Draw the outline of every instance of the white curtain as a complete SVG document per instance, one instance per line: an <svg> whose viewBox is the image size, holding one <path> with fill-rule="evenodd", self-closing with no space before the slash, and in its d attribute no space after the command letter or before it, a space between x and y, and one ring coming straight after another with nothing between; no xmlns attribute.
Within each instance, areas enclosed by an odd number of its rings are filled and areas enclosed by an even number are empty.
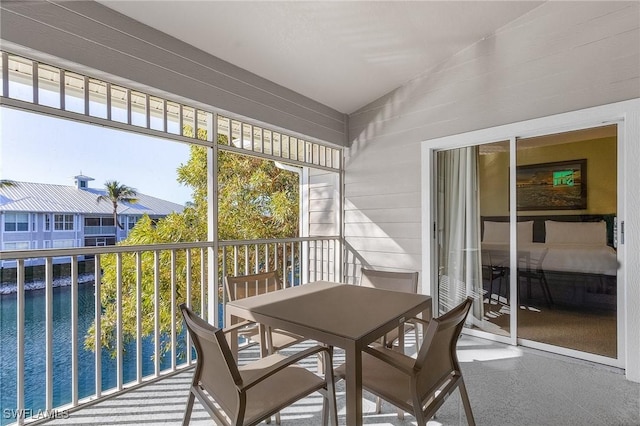
<svg viewBox="0 0 640 426"><path fill-rule="evenodd" d="M481 258L480 245L480 221L478 183L478 147L466 147L439 152L437 156L438 184L438 196L437 205L439 253L439 308L440 314L448 311L469 296L476 298L469 320L478 325L482 322L483 315Z"/></svg>

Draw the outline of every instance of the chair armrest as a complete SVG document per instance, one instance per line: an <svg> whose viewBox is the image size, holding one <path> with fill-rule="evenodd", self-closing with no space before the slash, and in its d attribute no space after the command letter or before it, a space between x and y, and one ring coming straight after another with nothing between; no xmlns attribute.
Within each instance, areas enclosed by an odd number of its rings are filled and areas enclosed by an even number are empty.
<svg viewBox="0 0 640 426"><path fill-rule="evenodd" d="M318 345L292 355L282 358L278 361L272 364L267 366L259 372L257 376L251 378L247 381L243 381L242 385L237 388L241 391L246 391L264 380L291 365L296 363L301 360L317 353L326 352L329 356L330 354L328 347L320 346ZM265 361L273 357L282 357L281 355L275 354L255 362Z"/></svg>
<svg viewBox="0 0 640 426"><path fill-rule="evenodd" d="M412 358L399 352L390 350L378 345L372 345L374 346L369 346L363 349L363 351L385 363L408 375L412 375L416 372L413 366L416 361ZM406 365L399 363L399 359L410 361ZM408 366L410 362L411 367Z"/></svg>
<svg viewBox="0 0 640 426"><path fill-rule="evenodd" d="M419 323L426 326L430 324L429 323L430 321L417 317L412 317L407 320L406 321L406 322L410 322L415 324Z"/></svg>
<svg viewBox="0 0 640 426"><path fill-rule="evenodd" d="M249 320L245 320L240 322L224 328L223 333L227 334L235 330L245 327L249 325L255 324L255 322Z"/></svg>

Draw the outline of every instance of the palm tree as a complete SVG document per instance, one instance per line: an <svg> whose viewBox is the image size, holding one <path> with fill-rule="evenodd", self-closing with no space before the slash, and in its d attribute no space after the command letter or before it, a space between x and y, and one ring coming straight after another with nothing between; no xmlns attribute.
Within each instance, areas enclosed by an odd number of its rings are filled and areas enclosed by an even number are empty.
<svg viewBox="0 0 640 426"><path fill-rule="evenodd" d="M16 184L15 182L10 180L4 179L0 179L0 188L7 187L15 186Z"/></svg>
<svg viewBox="0 0 640 426"><path fill-rule="evenodd" d="M135 189L119 183L120 182L114 180L105 182L106 194L101 195L97 198L97 202L103 201L111 201L113 208L113 213L114 221L117 227L124 230L124 226L118 222L117 213L118 203L124 202L135 203L139 200L136 198L137 194Z"/></svg>

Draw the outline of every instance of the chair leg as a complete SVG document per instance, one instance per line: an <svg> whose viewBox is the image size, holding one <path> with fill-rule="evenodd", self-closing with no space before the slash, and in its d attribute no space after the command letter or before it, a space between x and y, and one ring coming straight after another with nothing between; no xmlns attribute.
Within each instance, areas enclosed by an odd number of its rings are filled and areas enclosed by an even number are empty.
<svg viewBox="0 0 640 426"><path fill-rule="evenodd" d="M420 408L417 409L416 410L414 406L414 414L413 412L416 422L417 426L427 426L427 423L429 419L425 418L424 414Z"/></svg>
<svg viewBox="0 0 640 426"><path fill-rule="evenodd" d="M183 426L187 426L190 422L190 419L192 411L195 398L195 397L194 393L190 390L188 399L187 403L183 420Z"/></svg>
<svg viewBox="0 0 640 426"><path fill-rule="evenodd" d="M552 306L554 302L553 301L545 274L541 270L540 275L540 280L543 293L547 303L548 307Z"/></svg>
<svg viewBox="0 0 640 426"><path fill-rule="evenodd" d="M462 377L460 377L459 384L459 389L461 396L461 398L465 412L465 417L466 415L468 426L475 426L475 422L472 411L469 399L464 381Z"/></svg>
<svg viewBox="0 0 640 426"><path fill-rule="evenodd" d="M502 288L503 280L501 275L498 279L498 291L496 295L496 301L499 306L500 303L500 299L502 292ZM493 285L492 283L492 287L493 289Z"/></svg>
<svg viewBox="0 0 640 426"><path fill-rule="evenodd" d="M323 396L322 417L322 425L324 426L328 426L329 410L328 393L324 393Z"/></svg>
<svg viewBox="0 0 640 426"><path fill-rule="evenodd" d="M324 361L323 369L327 386L326 396L323 402L323 415L324 417L325 403L328 405L328 415L330 418L330 422L332 426L338 426L338 421L337 406L335 388L335 378L333 372L333 347L328 345L329 353L321 355Z"/></svg>
<svg viewBox="0 0 640 426"><path fill-rule="evenodd" d="M381 412L381 398L376 396L376 414L380 414ZM397 415L398 419L403 420L404 420L404 410L397 408Z"/></svg>

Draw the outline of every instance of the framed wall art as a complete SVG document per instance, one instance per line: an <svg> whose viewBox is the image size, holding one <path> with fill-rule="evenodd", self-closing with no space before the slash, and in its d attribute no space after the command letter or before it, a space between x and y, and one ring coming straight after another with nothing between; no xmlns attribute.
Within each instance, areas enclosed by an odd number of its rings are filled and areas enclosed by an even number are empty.
<svg viewBox="0 0 640 426"><path fill-rule="evenodd" d="M579 210L587 208L587 202L586 159L534 164L518 166L516 172L516 178L517 210Z"/></svg>

